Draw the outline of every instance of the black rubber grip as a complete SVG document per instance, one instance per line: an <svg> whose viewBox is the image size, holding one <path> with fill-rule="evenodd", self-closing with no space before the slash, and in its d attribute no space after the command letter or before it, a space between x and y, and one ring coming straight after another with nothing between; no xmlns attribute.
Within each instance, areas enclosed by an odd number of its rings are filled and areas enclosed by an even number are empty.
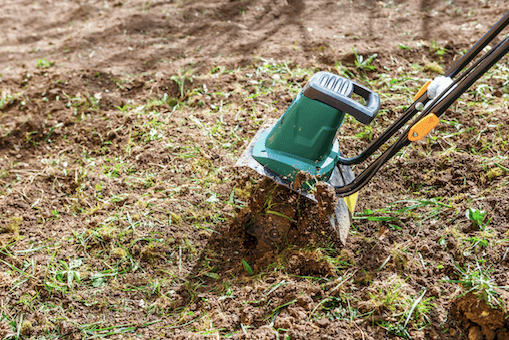
<svg viewBox="0 0 509 340"><path fill-rule="evenodd" d="M380 107L380 100L379 95L371 91L360 85L340 76L327 72L318 72L312 77L303 89L303 94L310 99L316 100L349 114L363 124L367 125L374 119L378 112ZM350 98L353 92L366 100L367 104L366 106Z"/></svg>

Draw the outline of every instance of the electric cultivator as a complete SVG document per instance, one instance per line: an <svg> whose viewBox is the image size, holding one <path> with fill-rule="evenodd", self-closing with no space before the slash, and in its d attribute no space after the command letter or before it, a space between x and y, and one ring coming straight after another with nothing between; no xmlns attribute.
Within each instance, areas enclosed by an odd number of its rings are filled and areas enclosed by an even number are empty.
<svg viewBox="0 0 509 340"><path fill-rule="evenodd" d="M278 121L260 129L236 164L240 166L247 166L283 185L311 199L316 201L312 188L317 180L325 182L333 187L339 199L333 214L329 216L329 220L344 244L347 237L357 198L357 192L366 185L380 168L402 148L425 137L439 122L439 117L477 80L505 55L509 52L509 37L504 38L485 54L477 58L480 53L509 23L509 12L494 26L442 76L426 83L416 95L413 102L403 115L356 157L347 158L342 155L336 135L347 113L366 126L374 119L379 110L380 100L377 94L357 84L350 80L328 72L317 72L294 99L287 110ZM359 175L355 176L349 166L365 161L403 127L417 115L415 119L409 123L396 141L366 167ZM278 243L283 237L275 225L273 230L264 231L266 240ZM368 104L364 105L352 98L352 93L362 97ZM299 179L304 173L313 178L303 182Z"/></svg>

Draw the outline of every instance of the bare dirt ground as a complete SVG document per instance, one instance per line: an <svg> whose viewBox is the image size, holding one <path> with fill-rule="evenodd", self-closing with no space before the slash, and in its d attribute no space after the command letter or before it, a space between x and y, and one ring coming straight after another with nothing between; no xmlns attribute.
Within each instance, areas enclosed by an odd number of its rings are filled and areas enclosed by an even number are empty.
<svg viewBox="0 0 509 340"><path fill-rule="evenodd" d="M354 156L403 112L421 85L444 71L507 12L509 1L324 1L283 0L149 1L128 0L78 1L0 0L0 338L69 339L118 338L233 339L509 339L509 273L509 151L508 64L506 57L457 101L426 140L412 144L395 157L362 191L347 245L341 246L317 205L267 181L248 169L234 168L235 161L266 119L278 118L312 74L324 70L346 76L380 93L383 110L368 128L348 118L339 133L341 151ZM268 218L267 210L278 212L270 222L289 225L288 239L278 247L267 249L245 231L255 220Z"/></svg>

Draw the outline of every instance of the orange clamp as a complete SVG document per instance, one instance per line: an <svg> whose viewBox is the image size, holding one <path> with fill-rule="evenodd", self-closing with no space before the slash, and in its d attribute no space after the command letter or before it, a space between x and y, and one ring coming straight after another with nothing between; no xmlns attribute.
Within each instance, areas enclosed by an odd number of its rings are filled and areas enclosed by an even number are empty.
<svg viewBox="0 0 509 340"><path fill-rule="evenodd" d="M425 83L414 97L414 101L415 101L420 97L426 92L428 87L431 83L431 80L430 80Z"/></svg>
<svg viewBox="0 0 509 340"><path fill-rule="evenodd" d="M430 113L415 124L411 128L408 135L408 139L411 141L416 141L421 139L427 135L430 132L438 125L439 121L438 117L434 113Z"/></svg>

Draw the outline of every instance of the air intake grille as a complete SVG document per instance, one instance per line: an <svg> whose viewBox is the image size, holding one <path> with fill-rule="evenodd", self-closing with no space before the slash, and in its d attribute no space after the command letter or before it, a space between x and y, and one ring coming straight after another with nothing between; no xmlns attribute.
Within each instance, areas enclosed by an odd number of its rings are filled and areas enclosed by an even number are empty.
<svg viewBox="0 0 509 340"><path fill-rule="evenodd" d="M328 73L322 75L319 79L318 84L332 91L344 96L349 97L351 96L353 89L353 85L351 81L336 75Z"/></svg>

